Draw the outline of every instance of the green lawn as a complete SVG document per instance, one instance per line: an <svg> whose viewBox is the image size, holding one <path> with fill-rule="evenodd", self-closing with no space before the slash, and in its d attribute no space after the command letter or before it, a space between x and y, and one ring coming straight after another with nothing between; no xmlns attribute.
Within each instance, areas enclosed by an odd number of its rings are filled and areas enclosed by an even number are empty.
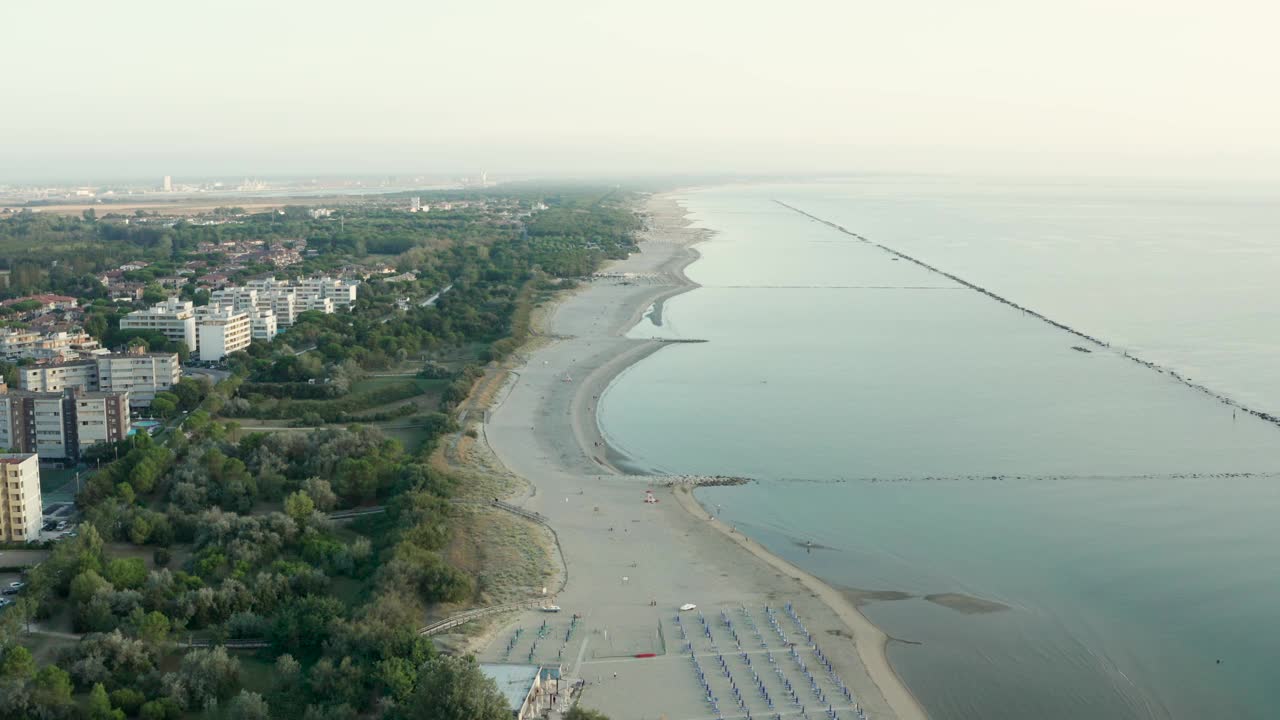
<svg viewBox="0 0 1280 720"><path fill-rule="evenodd" d="M390 376L367 376L353 383L350 393L357 394L376 390L391 385L407 382L413 382L423 393L440 392L447 386L449 381L445 380L434 380L418 378L411 375L404 376L400 375L392 375Z"/></svg>

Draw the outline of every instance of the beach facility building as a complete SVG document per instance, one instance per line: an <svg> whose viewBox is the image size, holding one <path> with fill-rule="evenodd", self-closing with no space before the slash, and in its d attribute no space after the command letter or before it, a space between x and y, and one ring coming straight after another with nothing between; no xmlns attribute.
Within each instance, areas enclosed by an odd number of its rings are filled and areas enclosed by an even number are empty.
<svg viewBox="0 0 1280 720"><path fill-rule="evenodd" d="M0 524L0 542L28 542L40 539L42 516L42 503L38 457L31 453L0 453Z"/></svg>
<svg viewBox="0 0 1280 720"><path fill-rule="evenodd" d="M547 683L558 683L560 667L548 668L540 665L499 663L481 663L479 667L482 673L494 681L500 691L506 698L514 720L523 720L539 715L555 688Z"/></svg>

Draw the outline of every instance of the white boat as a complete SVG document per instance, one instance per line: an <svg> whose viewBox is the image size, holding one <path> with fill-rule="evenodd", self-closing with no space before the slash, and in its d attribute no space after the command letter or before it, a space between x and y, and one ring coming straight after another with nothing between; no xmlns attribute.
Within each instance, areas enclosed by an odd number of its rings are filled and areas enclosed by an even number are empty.
<svg viewBox="0 0 1280 720"><path fill-rule="evenodd" d="M682 611L691 611L697 608L696 604L691 603L687 603L678 608Z"/></svg>

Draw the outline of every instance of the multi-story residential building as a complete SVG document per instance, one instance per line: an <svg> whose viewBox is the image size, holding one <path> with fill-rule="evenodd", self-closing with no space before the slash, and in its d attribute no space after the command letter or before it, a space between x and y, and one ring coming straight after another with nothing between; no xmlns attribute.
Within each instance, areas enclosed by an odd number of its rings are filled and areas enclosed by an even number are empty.
<svg viewBox="0 0 1280 720"><path fill-rule="evenodd" d="M199 357L201 361L211 362L223 359L226 355L242 350L248 346L252 339L252 325L248 313L226 306L219 307L207 306L201 308L198 321L198 339Z"/></svg>
<svg viewBox="0 0 1280 720"><path fill-rule="evenodd" d="M294 288L300 299L305 301L309 298L321 298L331 300L335 309L349 309L356 299L357 295L357 285L344 280L328 277L302 278L294 283Z"/></svg>
<svg viewBox="0 0 1280 720"><path fill-rule="evenodd" d="M171 341L185 343L188 348L194 350L198 342L196 333L195 308L192 302L170 298L165 301L150 308L130 313L120 320L120 330L149 330L158 332Z"/></svg>
<svg viewBox="0 0 1280 720"><path fill-rule="evenodd" d="M258 290L248 287L229 287L211 291L209 306L231 306L237 310L246 311L258 309L260 301Z"/></svg>
<svg viewBox="0 0 1280 720"><path fill-rule="evenodd" d="M99 442L115 442L127 437L129 422L128 393L71 390L55 393L12 391L0 384L0 447L17 449L22 452L35 453L42 459L76 460L84 450Z"/></svg>
<svg viewBox="0 0 1280 720"><path fill-rule="evenodd" d="M253 340L269 341L274 338L277 332L277 319L274 313L267 309L255 309L248 311L251 324L251 335Z"/></svg>
<svg viewBox="0 0 1280 720"><path fill-rule="evenodd" d="M115 442L127 438L129 429L129 404L130 392L108 392L75 392L72 397L77 448L77 456L95 444Z"/></svg>
<svg viewBox="0 0 1280 720"><path fill-rule="evenodd" d="M38 456L31 453L0 453L0 542L25 542L39 540L41 531L42 509Z"/></svg>
<svg viewBox="0 0 1280 720"><path fill-rule="evenodd" d="M298 312L311 311L317 311L326 314L332 314L335 309L334 300L330 298L313 296L305 297L299 296L297 303L297 308Z"/></svg>
<svg viewBox="0 0 1280 720"><path fill-rule="evenodd" d="M297 302L297 297L292 291L273 291L264 293L261 297L261 303L275 315L278 328L286 328L292 326L295 322L298 311Z"/></svg>
<svg viewBox="0 0 1280 720"><path fill-rule="evenodd" d="M18 369L19 388L33 392L61 392L65 389L77 388L94 391L100 389L99 380L99 362L95 359L87 359L40 365L22 367Z"/></svg>
<svg viewBox="0 0 1280 720"><path fill-rule="evenodd" d="M0 356L10 360L24 358L48 360L76 357L79 353L91 351L100 347L99 343L81 330L49 332L41 332L29 329L6 328L0 331Z"/></svg>
<svg viewBox="0 0 1280 720"><path fill-rule="evenodd" d="M62 392L68 388L86 391L129 392L131 404L138 407L149 406L156 394L171 389L181 377L181 367L177 353L145 353L139 346L124 353L97 355L90 359L18 368L19 386L22 390L33 392Z"/></svg>
<svg viewBox="0 0 1280 720"><path fill-rule="evenodd" d="M157 393L168 391L181 380L181 367L177 353L147 353L138 348L121 354L100 355L95 358L100 390L110 392L128 392L131 405L141 407L149 406Z"/></svg>
<svg viewBox="0 0 1280 720"><path fill-rule="evenodd" d="M36 342L40 336L39 332L26 329L6 328L0 332L0 355L8 359L14 359L23 357L34 348Z"/></svg>
<svg viewBox="0 0 1280 720"><path fill-rule="evenodd" d="M252 281L246 286L261 291L292 291L297 297L298 302L303 303L318 299L330 299L335 309L347 309L356 301L358 284L338 278L323 276L312 278L303 278L291 281L268 278Z"/></svg>

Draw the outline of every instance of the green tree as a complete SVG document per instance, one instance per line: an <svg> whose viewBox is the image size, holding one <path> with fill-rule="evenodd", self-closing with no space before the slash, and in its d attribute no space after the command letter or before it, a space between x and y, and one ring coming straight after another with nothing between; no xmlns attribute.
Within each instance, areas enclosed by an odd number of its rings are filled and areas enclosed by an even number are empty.
<svg viewBox="0 0 1280 720"><path fill-rule="evenodd" d="M107 578L116 588L125 589L136 589L141 587L146 580L147 574L146 563L140 558L116 558L108 561L106 569Z"/></svg>
<svg viewBox="0 0 1280 720"><path fill-rule="evenodd" d="M14 644L4 653L3 660L0 660L0 679L17 680L27 681L34 677L36 672L36 665L29 650L23 646Z"/></svg>
<svg viewBox="0 0 1280 720"><path fill-rule="evenodd" d="M179 407L184 410L194 410L199 404L205 393L200 383L194 378L187 377L181 379L178 384L174 386L172 392L178 399Z"/></svg>
<svg viewBox="0 0 1280 720"><path fill-rule="evenodd" d="M89 694L87 709L87 717L91 720L124 720L125 716L124 712L118 709L113 709L108 695L102 683L96 683Z"/></svg>
<svg viewBox="0 0 1280 720"><path fill-rule="evenodd" d="M153 413L164 418L171 418L176 414L177 406L171 401L157 396L151 403L150 408Z"/></svg>
<svg viewBox="0 0 1280 720"><path fill-rule="evenodd" d="M70 598L74 603L81 604L87 603L96 595L101 592L108 592L114 589L111 584L94 570L88 569L76 576L72 581L70 587Z"/></svg>
<svg viewBox="0 0 1280 720"><path fill-rule="evenodd" d="M171 627L170 618L158 611L152 611L138 618L134 625L137 637L153 647L159 647L167 640Z"/></svg>
<svg viewBox="0 0 1280 720"><path fill-rule="evenodd" d="M241 692L229 702L227 717L231 720L270 720L270 714L267 703L260 694L241 689Z"/></svg>
<svg viewBox="0 0 1280 720"><path fill-rule="evenodd" d="M133 688L120 688L110 692L110 698L112 706L120 709L128 716L132 716L137 715L139 710L146 700L145 694Z"/></svg>
<svg viewBox="0 0 1280 720"><path fill-rule="evenodd" d="M300 525L304 525L311 516L315 509L315 505L311 498L304 492L298 491L286 497L284 503L285 512Z"/></svg>
<svg viewBox="0 0 1280 720"><path fill-rule="evenodd" d="M177 720L182 717L182 710L177 703L170 697L145 702L140 709L139 716L142 720Z"/></svg>
<svg viewBox="0 0 1280 720"><path fill-rule="evenodd" d="M45 711L51 717L65 716L66 712L74 706L72 697L73 685L68 673L54 665L45 665L36 675L32 696L32 700L35 705Z"/></svg>
<svg viewBox="0 0 1280 720"><path fill-rule="evenodd" d="M405 715L415 720L511 720L511 711L506 700L493 681L482 673L473 658L438 656L425 664L420 671L412 704Z"/></svg>
<svg viewBox="0 0 1280 720"><path fill-rule="evenodd" d="M83 328L87 333L100 340L105 337L108 327L108 322L106 316L100 313L87 314L83 323Z"/></svg>
<svg viewBox="0 0 1280 720"><path fill-rule="evenodd" d="M150 537L152 532L151 525L141 513L135 516L129 528L129 538L132 543L139 545L145 544Z"/></svg>

